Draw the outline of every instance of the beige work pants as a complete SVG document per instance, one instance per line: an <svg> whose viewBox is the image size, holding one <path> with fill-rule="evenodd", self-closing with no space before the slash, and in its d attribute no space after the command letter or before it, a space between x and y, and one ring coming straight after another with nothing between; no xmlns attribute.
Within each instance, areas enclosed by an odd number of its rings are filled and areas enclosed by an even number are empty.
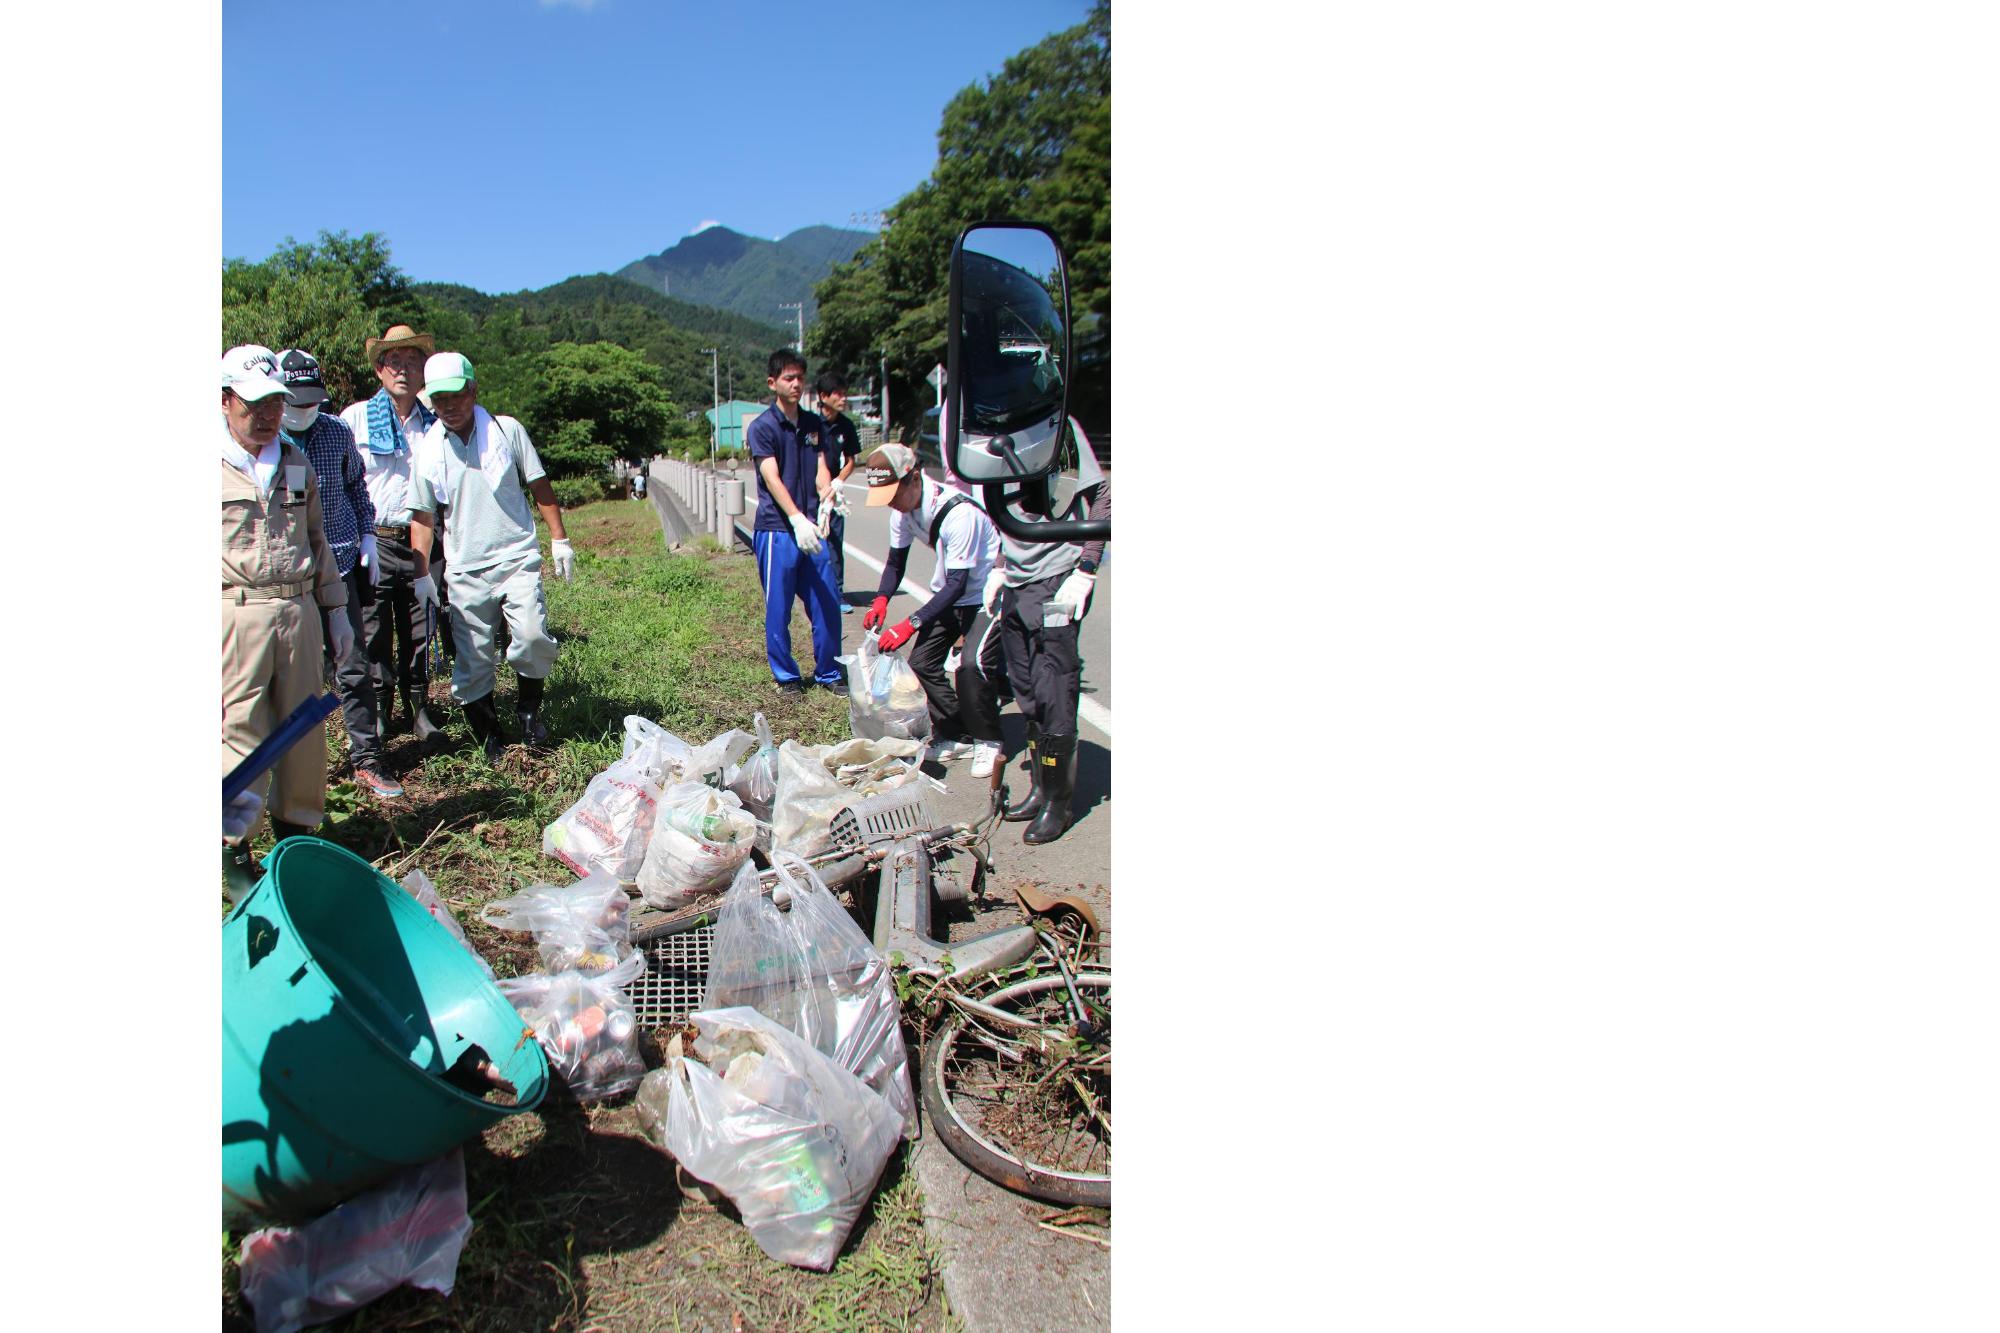
<svg viewBox="0 0 2000 1333"><path fill-rule="evenodd" d="M295 597L236 602L234 592L225 591L222 612L222 770L225 775L299 705L320 689L323 651L320 615L313 593L309 590ZM271 769L268 788L261 782L254 789L264 792L268 817L312 828L322 821L326 780L326 748L323 728L299 740Z"/></svg>

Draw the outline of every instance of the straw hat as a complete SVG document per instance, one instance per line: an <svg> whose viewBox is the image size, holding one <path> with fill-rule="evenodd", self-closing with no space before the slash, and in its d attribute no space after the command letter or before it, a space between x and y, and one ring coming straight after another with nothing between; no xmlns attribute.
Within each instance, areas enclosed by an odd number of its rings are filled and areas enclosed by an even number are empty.
<svg viewBox="0 0 2000 1333"><path fill-rule="evenodd" d="M429 334L418 334L409 325L399 324L389 328L381 338L370 337L365 340L365 354L372 365L382 353L406 346L417 347L428 355L435 351L433 337Z"/></svg>

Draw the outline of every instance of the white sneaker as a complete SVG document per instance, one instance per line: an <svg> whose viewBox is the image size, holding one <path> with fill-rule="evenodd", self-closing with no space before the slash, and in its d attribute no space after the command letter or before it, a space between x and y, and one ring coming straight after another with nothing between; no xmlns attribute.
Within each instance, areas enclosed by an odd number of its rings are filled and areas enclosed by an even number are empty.
<svg viewBox="0 0 2000 1333"><path fill-rule="evenodd" d="M980 742L974 746L969 771L971 776L979 778L991 777L1001 758L1003 750L998 743Z"/></svg>
<svg viewBox="0 0 2000 1333"><path fill-rule="evenodd" d="M964 741L953 740L933 743L929 746L926 756L927 760L941 764L948 764L964 757L972 752L973 747Z"/></svg>

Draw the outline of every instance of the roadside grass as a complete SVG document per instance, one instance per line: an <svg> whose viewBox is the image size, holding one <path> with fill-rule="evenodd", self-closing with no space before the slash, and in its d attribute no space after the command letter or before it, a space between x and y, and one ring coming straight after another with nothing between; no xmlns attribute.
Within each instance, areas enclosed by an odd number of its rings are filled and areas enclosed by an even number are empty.
<svg viewBox="0 0 2000 1333"><path fill-rule="evenodd" d="M575 876L539 850L542 831L620 751L625 714L640 713L696 744L763 711L776 737L826 743L847 735L845 699L818 690L790 698L776 694L764 659L761 596L752 562L709 545L691 554L667 555L652 506L613 500L565 515L579 561L573 582L546 581L550 623L563 648L544 696L543 718L555 739L541 754L513 744L492 765L477 751L443 681L432 682L431 710L449 732L427 753L405 733L392 738L383 759L407 790L402 800L378 804L338 777L346 764L344 728L330 722L328 820L319 832L399 877L413 866L429 876L476 946L502 977L536 970L531 937L493 930L478 919L482 906L537 882L569 883ZM474 1221L450 1299L404 1288L326 1327L337 1329L605 1330L946 1329L957 1325L944 1309L938 1249L925 1232L918 1184L899 1153L830 1274L795 1269L764 1257L731 1209L681 1197L672 1160L642 1139L630 1098L585 1107L554 1087L536 1111L514 1116L465 1147L469 1207ZM224 1234L223 1328L249 1333L254 1319L238 1288L237 1235ZM503 724L515 736L512 674L503 669L498 694ZM810 633L797 615L795 653L810 663ZM646 1032L639 1045L649 1065L660 1064L659 1044Z"/></svg>

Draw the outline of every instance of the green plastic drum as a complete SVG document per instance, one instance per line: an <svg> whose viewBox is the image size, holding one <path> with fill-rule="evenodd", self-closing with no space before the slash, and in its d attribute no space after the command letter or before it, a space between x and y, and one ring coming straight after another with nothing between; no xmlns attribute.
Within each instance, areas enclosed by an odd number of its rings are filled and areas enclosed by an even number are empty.
<svg viewBox="0 0 2000 1333"><path fill-rule="evenodd" d="M234 1229L307 1219L404 1167L431 1160L509 1116L538 1106L548 1083L547 1059L511 1005L460 943L401 887L347 850L310 836L283 840L266 860L266 874L223 924L223 1207L225 1224ZM459 1064L458 1082L483 1086L463 1073L482 1053L516 1091L512 1104L468 1091L443 1077Z"/></svg>

